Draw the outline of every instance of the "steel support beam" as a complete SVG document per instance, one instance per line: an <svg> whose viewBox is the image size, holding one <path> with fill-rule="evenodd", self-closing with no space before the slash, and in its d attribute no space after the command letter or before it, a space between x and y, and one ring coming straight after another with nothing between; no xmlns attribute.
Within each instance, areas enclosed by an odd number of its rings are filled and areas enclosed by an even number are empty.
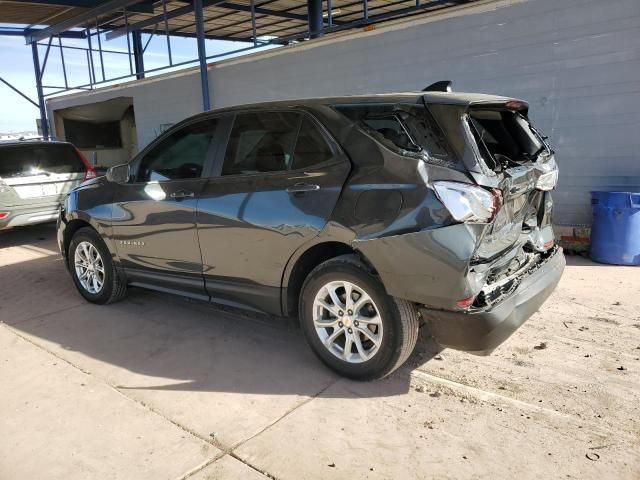
<svg viewBox="0 0 640 480"><path fill-rule="evenodd" d="M173 65L171 45L169 29L168 22L166 4L166 0L162 0L164 27L164 31L166 38L168 57L169 61L169 65L171 66Z"/></svg>
<svg viewBox="0 0 640 480"><path fill-rule="evenodd" d="M41 73L38 50L38 46L36 43L32 43L32 52L36 85L38 100L38 106L40 113L42 135L45 139L49 139L49 131L48 127L45 102L41 79Z"/></svg>
<svg viewBox="0 0 640 480"><path fill-rule="evenodd" d="M308 20L308 25L310 38L316 38L322 35L323 25L323 21L322 0L307 0Z"/></svg>
<svg viewBox="0 0 640 480"><path fill-rule="evenodd" d="M250 0L251 17L252 27L252 35L254 46L258 46L257 33L256 15L255 6L255 0Z"/></svg>
<svg viewBox="0 0 640 480"><path fill-rule="evenodd" d="M131 32L133 41L133 51L135 67L136 77L137 79L141 79L145 78L144 57L143 59L144 51L142 42L141 31L135 30Z"/></svg>
<svg viewBox="0 0 640 480"><path fill-rule="evenodd" d="M202 91L203 108L204 112L210 109L210 102L208 76L204 30L203 0L193 0L194 11L195 15L196 23L197 41L198 55L200 66L201 87Z"/></svg>
<svg viewBox="0 0 640 480"><path fill-rule="evenodd" d="M65 88L68 88L68 81L65 62L64 54L64 50L62 44L62 42L60 36L58 36L58 42L61 61L63 73L64 78Z"/></svg>
<svg viewBox="0 0 640 480"><path fill-rule="evenodd" d="M0 27L0 36L28 36L35 32L40 31L37 29L26 29L11 27ZM71 31L65 32L58 35L62 38L66 38L83 39L87 36L84 31Z"/></svg>
<svg viewBox="0 0 640 480"><path fill-rule="evenodd" d="M35 102L25 94L11 84L7 81L0 77L0 82L4 83L6 85L15 92L21 96L32 104L37 108L39 108L39 104Z"/></svg>
<svg viewBox="0 0 640 480"><path fill-rule="evenodd" d="M101 2L97 7L87 10L80 14L70 18L46 28L38 30L26 36L27 43L33 43L46 38L57 35L65 31L78 26L88 24L86 23L102 15L108 14L120 9L142 2L144 0L112 0L105 2Z"/></svg>
<svg viewBox="0 0 640 480"><path fill-rule="evenodd" d="M88 47L87 54L88 56L91 75L93 79L93 83L96 83L97 81L96 77L94 60L93 55L92 41L91 40L90 30L87 26L87 37Z"/></svg>

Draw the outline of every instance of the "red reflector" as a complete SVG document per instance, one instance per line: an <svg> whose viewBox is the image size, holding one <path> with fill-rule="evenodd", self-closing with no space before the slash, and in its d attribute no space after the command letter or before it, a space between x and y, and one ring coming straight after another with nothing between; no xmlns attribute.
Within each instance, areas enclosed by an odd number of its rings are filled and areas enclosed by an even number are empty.
<svg viewBox="0 0 640 480"><path fill-rule="evenodd" d="M469 297L464 299L456 301L457 306L460 307L464 308L470 306L474 301L475 297Z"/></svg>
<svg viewBox="0 0 640 480"><path fill-rule="evenodd" d="M554 244L554 240L550 240L546 242L545 242L543 246L543 247L545 250L551 248Z"/></svg>
<svg viewBox="0 0 640 480"><path fill-rule="evenodd" d="M11 212L0 212L0 219L6 218L10 213Z"/></svg>

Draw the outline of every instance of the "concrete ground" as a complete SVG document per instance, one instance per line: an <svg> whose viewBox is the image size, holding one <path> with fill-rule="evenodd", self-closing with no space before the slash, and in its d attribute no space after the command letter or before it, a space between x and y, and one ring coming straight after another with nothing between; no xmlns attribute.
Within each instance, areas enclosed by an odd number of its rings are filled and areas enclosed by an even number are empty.
<svg viewBox="0 0 640 480"><path fill-rule="evenodd" d="M341 379L324 368L305 345L300 331L284 320L251 315L134 288L123 302L108 306L92 306L77 294L56 250L53 225L0 232L0 479L230 479L433 478L512 478L640 479L640 269L604 266L573 256L557 291L536 315L489 358L447 350L440 352L423 331L417 350L406 366L385 381L358 383Z"/></svg>

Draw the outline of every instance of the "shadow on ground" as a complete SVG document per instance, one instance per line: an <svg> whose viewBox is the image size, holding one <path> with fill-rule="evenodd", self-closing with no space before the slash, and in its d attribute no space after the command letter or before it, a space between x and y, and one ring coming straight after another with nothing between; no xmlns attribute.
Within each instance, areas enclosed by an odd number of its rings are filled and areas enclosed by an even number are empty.
<svg viewBox="0 0 640 480"><path fill-rule="evenodd" d="M0 284L5 286L0 293L0 319L11 326L21 335L84 370L103 377L114 386L124 390L216 392L251 394L314 396L335 381L337 376L324 367L309 350L295 321L245 312L138 289L131 289L126 300L113 305L99 306L87 303L76 291L58 254L0 266ZM389 378L357 390L361 396L387 396L405 393L410 387L410 369L429 360L441 350L423 332L417 348L405 367ZM48 233L41 247L56 250L51 230L41 229L36 232L20 231L4 233L0 247L0 261L6 252L6 244L16 246Z"/></svg>
<svg viewBox="0 0 640 480"><path fill-rule="evenodd" d="M40 243L46 243L48 248L54 248L57 252L56 235L56 227L54 222L45 224L28 227L23 227L6 230L0 230L0 249L27 244L36 245Z"/></svg>

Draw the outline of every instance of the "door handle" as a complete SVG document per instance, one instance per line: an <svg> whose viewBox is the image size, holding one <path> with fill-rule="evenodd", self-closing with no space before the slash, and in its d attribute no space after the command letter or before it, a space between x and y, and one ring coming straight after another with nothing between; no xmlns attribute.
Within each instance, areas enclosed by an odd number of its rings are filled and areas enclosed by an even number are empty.
<svg viewBox="0 0 640 480"><path fill-rule="evenodd" d="M188 198L192 198L195 196L194 192L185 190L180 190L170 194L170 197L177 200L182 200Z"/></svg>
<svg viewBox="0 0 640 480"><path fill-rule="evenodd" d="M319 185L303 183L298 183L286 189L287 192L296 194L297 193L303 193L307 192L316 191L320 189Z"/></svg>

